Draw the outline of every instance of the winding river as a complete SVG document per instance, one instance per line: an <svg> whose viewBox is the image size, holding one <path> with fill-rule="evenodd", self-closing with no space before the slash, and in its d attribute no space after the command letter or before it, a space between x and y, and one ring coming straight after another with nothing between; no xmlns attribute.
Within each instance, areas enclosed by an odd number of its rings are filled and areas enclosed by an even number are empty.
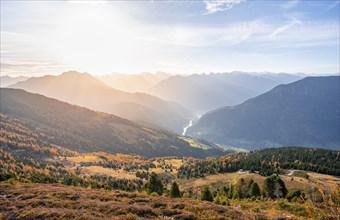
<svg viewBox="0 0 340 220"><path fill-rule="evenodd" d="M200 113L194 113L192 117L187 126L186 125L183 129L182 135L185 136L187 132L188 129L201 118L202 114Z"/></svg>
<svg viewBox="0 0 340 220"><path fill-rule="evenodd" d="M183 136L186 135L187 129L193 125L193 120L194 119L190 120L189 124L183 128L183 133L182 134Z"/></svg>

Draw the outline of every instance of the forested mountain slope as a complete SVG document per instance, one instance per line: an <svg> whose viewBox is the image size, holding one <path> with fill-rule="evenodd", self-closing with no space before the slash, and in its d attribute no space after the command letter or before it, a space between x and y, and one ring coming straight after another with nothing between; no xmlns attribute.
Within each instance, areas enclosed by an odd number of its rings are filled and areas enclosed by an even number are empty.
<svg viewBox="0 0 340 220"><path fill-rule="evenodd" d="M117 115L134 121L152 123L164 128L181 133L190 116L190 112L180 105L175 105L162 100L154 96L143 93L129 93L114 89L105 84L87 73L81 73L73 71L69 71L57 76L53 76L33 77L25 81L17 83L9 87L14 88L23 89L29 92L37 93L66 102L95 110Z"/></svg>
<svg viewBox="0 0 340 220"><path fill-rule="evenodd" d="M203 160L195 161L190 164L183 165L179 170L178 175L180 178L201 177L208 174L235 172L241 169L253 172L257 171L260 175L268 176L277 173L284 174L288 169L299 170L304 170L333 175L340 176L340 151L334 151L330 150L296 147L283 147L281 148L271 148L247 152L242 152L230 154L216 158L208 158Z"/></svg>
<svg viewBox="0 0 340 220"><path fill-rule="evenodd" d="M146 157L163 156L185 156L204 157L210 155L221 155L223 152L215 144L203 143L211 149L205 150L197 148L191 147L190 143L181 139L176 135L161 129L156 129L148 126L144 126L116 116L104 113L92 111L88 109L72 105L40 95L29 93L22 90L1 88L1 100L0 112L5 116L0 119L12 118L17 120L35 135L40 140L56 145L80 152L85 152L104 151L110 153L132 153L141 155Z"/></svg>
<svg viewBox="0 0 340 220"><path fill-rule="evenodd" d="M308 77L293 83L278 86L268 92L247 101L239 105L220 108L210 112L202 116L198 123L188 129L187 134L191 136L204 139L218 143L234 146L238 146L250 149L277 146L298 146L313 147L339 150L340 144L340 76L329 76L327 77Z"/></svg>

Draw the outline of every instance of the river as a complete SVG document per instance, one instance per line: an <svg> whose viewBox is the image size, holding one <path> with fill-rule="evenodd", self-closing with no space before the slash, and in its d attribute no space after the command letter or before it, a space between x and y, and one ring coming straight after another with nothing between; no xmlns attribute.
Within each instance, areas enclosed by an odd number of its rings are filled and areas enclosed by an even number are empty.
<svg viewBox="0 0 340 220"><path fill-rule="evenodd" d="M188 128L192 126L193 124L193 120L194 119L190 120L189 124L183 128L183 132L182 135L184 136L186 133Z"/></svg>

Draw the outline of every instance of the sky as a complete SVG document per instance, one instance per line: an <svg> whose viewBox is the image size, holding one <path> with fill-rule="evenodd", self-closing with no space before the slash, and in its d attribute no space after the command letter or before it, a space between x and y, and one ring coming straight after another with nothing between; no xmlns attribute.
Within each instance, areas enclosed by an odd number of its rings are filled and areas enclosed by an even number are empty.
<svg viewBox="0 0 340 220"><path fill-rule="evenodd" d="M222 0L168 1L164 0L136 1L1 1L1 75L17 76L22 75L38 76L49 74L56 75L69 70L74 70L99 75L108 74L116 72L129 74L160 71L178 74L242 71L253 72L262 72L313 73L320 74L339 73L339 46L339 0L326 1L306 0L278 0L274 1L264 0Z"/></svg>

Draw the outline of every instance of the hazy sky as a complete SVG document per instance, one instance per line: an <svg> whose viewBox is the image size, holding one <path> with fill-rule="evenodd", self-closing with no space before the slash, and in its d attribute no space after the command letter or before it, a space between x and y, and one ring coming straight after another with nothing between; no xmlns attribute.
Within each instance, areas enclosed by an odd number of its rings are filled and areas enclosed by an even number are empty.
<svg viewBox="0 0 340 220"><path fill-rule="evenodd" d="M211 1L103 1L1 1L1 75L33 75L56 74L69 70L84 71L95 74L106 74L114 72L133 73L158 70L175 73L225 72L234 70L249 71L297 72L314 73L339 73L339 0L333 1L298 0L286 1L227 0Z"/></svg>

